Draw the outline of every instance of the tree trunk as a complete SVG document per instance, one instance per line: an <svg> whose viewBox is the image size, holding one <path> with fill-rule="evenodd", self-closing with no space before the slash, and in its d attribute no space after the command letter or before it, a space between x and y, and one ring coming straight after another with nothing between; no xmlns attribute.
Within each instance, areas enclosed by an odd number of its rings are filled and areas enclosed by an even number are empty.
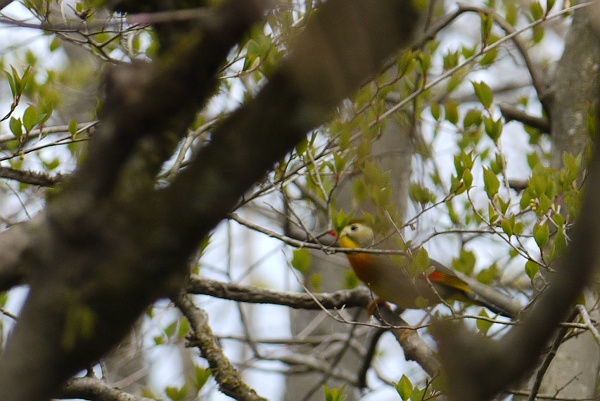
<svg viewBox="0 0 600 401"><path fill-rule="evenodd" d="M407 205L411 172L411 164L415 146L412 136L412 129L405 124L389 120L380 139L373 143L371 161L380 165L382 171L391 173L391 183L394 189L394 201L397 206L399 213L403 215ZM334 291L343 288L345 284L345 268L349 268L346 257L342 254L324 257L322 252L318 251L313 253L311 274L320 274L322 278L322 291ZM319 401L323 399L322 388L323 373L312 373L290 376L287 381L286 401L297 401L303 399L308 389L318 388L307 401ZM339 208L348 213L355 210L353 203L352 185L355 179L347 179L336 192L335 201ZM292 311L292 331L295 336L324 312ZM349 333L351 326L345 323L340 323L326 317L314 330L311 334L318 335L337 333ZM363 363L363 357L351 352L347 352L337 366L358 376L359 371ZM358 393L346 388L347 401L356 401ZM333 380L327 380L324 384L331 388L336 387L341 387L344 383ZM367 347L370 336L366 333L355 337ZM356 320L364 321L368 319L366 311L362 311ZM356 317L355 311L349 310L348 314ZM367 209L360 210L372 213L375 211ZM312 289L307 281L307 286Z"/></svg>

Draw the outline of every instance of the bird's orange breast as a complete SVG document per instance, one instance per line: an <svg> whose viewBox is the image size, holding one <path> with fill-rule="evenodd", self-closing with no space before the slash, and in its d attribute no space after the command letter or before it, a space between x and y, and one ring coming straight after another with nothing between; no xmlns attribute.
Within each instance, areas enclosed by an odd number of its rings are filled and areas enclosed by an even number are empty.
<svg viewBox="0 0 600 401"><path fill-rule="evenodd" d="M372 255L365 253L347 253L346 255L355 273L360 280L368 284L372 282L372 278L370 272L372 272L372 266L374 262ZM340 241L342 247L347 248L361 248L358 244L349 238L344 236Z"/></svg>

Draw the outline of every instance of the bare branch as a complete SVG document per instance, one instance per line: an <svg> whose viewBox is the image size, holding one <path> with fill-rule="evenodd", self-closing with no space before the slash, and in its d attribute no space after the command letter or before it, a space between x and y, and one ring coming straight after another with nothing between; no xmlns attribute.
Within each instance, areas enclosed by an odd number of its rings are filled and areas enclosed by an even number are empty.
<svg viewBox="0 0 600 401"><path fill-rule="evenodd" d="M189 320L194 332L192 341L196 344L202 355L208 362L215 379L219 385L219 389L225 394L239 401L267 401L261 397L243 381L240 375L219 347L210 327L208 324L208 316L205 311L196 307L187 295L182 295L174 301L178 307Z"/></svg>
<svg viewBox="0 0 600 401"><path fill-rule="evenodd" d="M53 176L39 172L19 170L7 167L0 167L0 178L15 180L27 184L45 187L52 187L59 183L63 182L66 178L61 174L57 174Z"/></svg>
<svg viewBox="0 0 600 401"><path fill-rule="evenodd" d="M189 282L187 290L190 293L208 295L219 298L240 302L282 305L297 309L302 309L313 310L324 308L329 309L339 309L345 307L366 307L372 300L370 291L364 285L351 290L342 290L331 293L313 294L308 294L276 291L263 288L221 282L208 279L197 276L192 276Z"/></svg>
<svg viewBox="0 0 600 401"><path fill-rule="evenodd" d="M543 132L547 134L551 134L551 128L549 123L547 119L542 118L533 116L508 104L502 103L499 107L502 114L504 118L507 122L513 121L517 121L534 128L536 128Z"/></svg>
<svg viewBox="0 0 600 401"><path fill-rule="evenodd" d="M83 377L70 380L61 392L61 398L78 398L94 401L156 401L149 398L136 396L112 387L105 382L95 377Z"/></svg>

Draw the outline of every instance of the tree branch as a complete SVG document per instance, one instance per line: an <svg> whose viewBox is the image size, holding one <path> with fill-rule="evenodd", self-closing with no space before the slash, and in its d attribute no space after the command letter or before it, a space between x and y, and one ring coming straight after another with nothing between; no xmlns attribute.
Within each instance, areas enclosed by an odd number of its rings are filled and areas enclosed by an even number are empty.
<svg viewBox="0 0 600 401"><path fill-rule="evenodd" d="M7 167L0 167L0 178L15 180L27 184L45 187L52 187L65 180L65 176L58 174L51 176L47 174L39 172L19 170Z"/></svg>
<svg viewBox="0 0 600 401"><path fill-rule="evenodd" d="M43 223L43 217L38 216L26 222L17 224L0 233L0 254L3 255L0 259L0 291L6 291L17 285L22 284L30 273L29 266L26 262L25 256L29 250L30 252L36 235Z"/></svg>
<svg viewBox="0 0 600 401"><path fill-rule="evenodd" d="M200 294L240 302L281 305L297 309L303 309L312 310L324 308L329 309L339 309L345 307L367 307L372 299L370 291L363 285L352 290L342 290L331 293L309 294L277 291L255 287L221 282L192 275L188 284L187 291L193 294Z"/></svg>
<svg viewBox="0 0 600 401"><path fill-rule="evenodd" d="M154 64L139 64L114 70L120 79L113 80L102 116L102 120L87 157L62 192L50 201L35 230L23 243L7 254L13 255L21 248L27 257L21 258L19 268L32 272L30 293L8 344L0 358L0 387L5 398L14 401L41 401L58 391L64 381L99 358L120 340L147 305L160 297L179 291L187 272L187 260L191 252L191 244L199 242L199 237L188 238L174 247L159 234L161 221L151 220L146 203L132 195L144 188L153 192L155 182L142 180L142 175L127 175L129 156L136 153L139 142L153 135L166 141L174 132L185 132L195 115L196 109L211 93L220 66L234 46L253 23L263 17L263 9L252 1L231 0L212 10L212 24L197 31L164 59ZM167 157L153 146L155 165Z"/></svg>
<svg viewBox="0 0 600 401"><path fill-rule="evenodd" d="M503 103L499 105L500 110L506 122L517 121L534 128L538 129L542 132L549 134L551 133L551 128L548 120L543 118L533 116L508 104Z"/></svg>
<svg viewBox="0 0 600 401"><path fill-rule="evenodd" d="M225 355L224 355L217 342L208 323L208 316L206 312L196 307L187 295L182 295L174 301L177 306L190 322L194 334L191 340L196 344L202 355L208 362L215 379L219 385L219 389L225 394L239 401L267 401L261 397L243 381L240 375Z"/></svg>
<svg viewBox="0 0 600 401"><path fill-rule="evenodd" d="M94 377L83 377L70 380L61 392L61 398L78 398L94 401L156 401L149 398L136 396L112 387L102 380Z"/></svg>

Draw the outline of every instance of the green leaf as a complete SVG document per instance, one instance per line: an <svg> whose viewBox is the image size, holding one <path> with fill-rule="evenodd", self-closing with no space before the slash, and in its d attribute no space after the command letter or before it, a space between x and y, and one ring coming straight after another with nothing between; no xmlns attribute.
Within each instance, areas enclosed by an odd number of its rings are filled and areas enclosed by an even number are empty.
<svg viewBox="0 0 600 401"><path fill-rule="evenodd" d="M419 203L423 205L427 204L435 200L435 196L428 188L416 183L411 183L409 190L410 198Z"/></svg>
<svg viewBox="0 0 600 401"><path fill-rule="evenodd" d="M458 65L459 61L459 52L457 51L453 51L455 52L450 52L444 56L443 63L443 67L445 71L449 70L456 67Z"/></svg>
<svg viewBox="0 0 600 401"><path fill-rule="evenodd" d="M467 275L471 275L473 273L476 263L476 256L474 252L467 250L463 248L460 252L459 258L455 258L452 262L452 266L457 270Z"/></svg>
<svg viewBox="0 0 600 401"><path fill-rule="evenodd" d="M38 123L38 115L36 107L32 105L31 105L29 106L28 106L23 115L23 124L27 133L28 132Z"/></svg>
<svg viewBox="0 0 600 401"><path fill-rule="evenodd" d="M348 158L340 155L338 153L334 153L334 160L335 170L338 175L344 170L348 161Z"/></svg>
<svg viewBox="0 0 600 401"><path fill-rule="evenodd" d="M456 210L452 201L447 201L446 204L448 211L448 216L450 217L451 221L454 225L456 225L460 224L460 216L458 212Z"/></svg>
<svg viewBox="0 0 600 401"><path fill-rule="evenodd" d="M307 151L308 147L308 139L309 138L305 137L296 145L296 153L300 156L301 156Z"/></svg>
<svg viewBox="0 0 600 401"><path fill-rule="evenodd" d="M498 267L495 263L488 268L484 269L477 273L477 280L482 283L488 285L492 285L494 281L498 276L499 271Z"/></svg>
<svg viewBox="0 0 600 401"><path fill-rule="evenodd" d="M407 50L401 54L398 60L398 75L401 77L412 72L416 65L415 55L411 50Z"/></svg>
<svg viewBox="0 0 600 401"><path fill-rule="evenodd" d="M465 59L469 59L470 58L474 55L477 50L476 51L476 46L470 47L463 46L461 49L462 54Z"/></svg>
<svg viewBox="0 0 600 401"><path fill-rule="evenodd" d="M78 124L77 120L73 119L69 121L68 126L68 130L71 136L76 136Z"/></svg>
<svg viewBox="0 0 600 401"><path fill-rule="evenodd" d="M493 92L489 86L484 82L472 82L473 88L474 86L475 93L482 104L486 109L490 108L493 102L494 97Z"/></svg>
<svg viewBox="0 0 600 401"><path fill-rule="evenodd" d="M470 109L466 114L463 120L463 126L466 130L466 128L475 127L479 127L483 120L482 115L482 111L480 110L474 109Z"/></svg>
<svg viewBox="0 0 600 401"><path fill-rule="evenodd" d="M500 182L497 176L488 168L484 167L483 169L484 175L484 185L485 191L490 199L494 197L498 193Z"/></svg>
<svg viewBox="0 0 600 401"><path fill-rule="evenodd" d="M439 121L441 114L441 109L439 104L437 103L433 103L432 105L431 103L430 109L432 117L437 121Z"/></svg>
<svg viewBox="0 0 600 401"><path fill-rule="evenodd" d="M515 235L520 235L524 233L525 227L524 223L520 222L516 222L513 229Z"/></svg>
<svg viewBox="0 0 600 401"><path fill-rule="evenodd" d="M363 173L366 178L367 182L371 183L378 187L382 188L388 185L389 181L390 173L388 172L383 172L380 166L375 163L367 162L364 167Z"/></svg>
<svg viewBox="0 0 600 401"><path fill-rule="evenodd" d="M487 116L484 120L485 131L488 136L496 143L497 143L501 135L503 130L503 126L501 118L495 120L492 118L487 118Z"/></svg>
<svg viewBox="0 0 600 401"><path fill-rule="evenodd" d="M195 378L194 376L195 382L195 387L197 391L201 390L211 376L212 372L210 368L204 368L196 365L194 366L195 370Z"/></svg>
<svg viewBox="0 0 600 401"><path fill-rule="evenodd" d="M508 235L509 237L513 235L514 231L514 217L513 215L511 219L504 219L501 224L501 227L504 233Z"/></svg>
<svg viewBox="0 0 600 401"><path fill-rule="evenodd" d="M405 400L409 400L412 394L413 390L413 385L409 378L405 375L403 374L400 380L396 383L395 388L402 400L407 401Z"/></svg>
<svg viewBox="0 0 600 401"><path fill-rule="evenodd" d="M172 400L175 401L181 401L185 400L188 394L188 391L186 386L185 385L180 388L173 386L168 386L165 390L166 395Z"/></svg>
<svg viewBox="0 0 600 401"><path fill-rule="evenodd" d="M528 277L532 280L533 280L538 273L539 271L539 265L536 263L530 260L529 259L526 263L525 267L525 271Z"/></svg>
<svg viewBox="0 0 600 401"><path fill-rule="evenodd" d="M499 220L500 216L496 211L493 206L493 203L489 203L488 206L489 222L490 224L494 224Z"/></svg>
<svg viewBox="0 0 600 401"><path fill-rule="evenodd" d="M554 222L557 226L563 228L566 222L566 221L564 216L560 214L554 214L552 217L552 218Z"/></svg>
<svg viewBox="0 0 600 401"><path fill-rule="evenodd" d="M366 201L369 195L369 191L366 184L364 178L363 180L362 177L355 181L352 188L353 190L353 195L357 202L360 203Z"/></svg>
<svg viewBox="0 0 600 401"><path fill-rule="evenodd" d="M343 401L347 398L344 394L345 389L345 385L340 388L341 389L335 388L330 388L325 385L322 387L324 387L325 397L326 401Z"/></svg>
<svg viewBox="0 0 600 401"><path fill-rule="evenodd" d="M445 118L446 120L454 125L456 125L459 119L458 104L456 101L450 100L446 102L445 107Z"/></svg>
<svg viewBox="0 0 600 401"><path fill-rule="evenodd" d="M487 334L493 323L489 321L482 319L477 319L476 324L477 328L484 334ZM479 315L480 316L486 318L490 317L489 316L485 310L486 309L482 309Z"/></svg>
<svg viewBox="0 0 600 401"><path fill-rule="evenodd" d="M519 8L514 4L503 3L504 6L506 10L506 14L505 18L508 23L513 26L517 25L519 14Z"/></svg>
<svg viewBox="0 0 600 401"><path fill-rule="evenodd" d="M191 327L190 324L189 320L186 318L180 318L177 333L177 337L180 339L184 339L190 332Z"/></svg>
<svg viewBox="0 0 600 401"><path fill-rule="evenodd" d="M473 175L470 169L468 168L466 168L463 173L462 178L466 188L470 189L472 187L473 179Z"/></svg>
<svg viewBox="0 0 600 401"><path fill-rule="evenodd" d="M352 218L352 215L348 215L343 211L345 210L341 210L334 216L333 217L333 222L335 231L338 233L347 225Z"/></svg>
<svg viewBox="0 0 600 401"><path fill-rule="evenodd" d="M392 200L393 196L392 190L391 186L387 185L376 189L371 193L373 202L378 208L384 209L389 206Z"/></svg>
<svg viewBox="0 0 600 401"><path fill-rule="evenodd" d="M453 175L451 178L451 185L450 192L456 194L454 195L458 195L466 191L466 187L463 181L457 177Z"/></svg>
<svg viewBox="0 0 600 401"><path fill-rule="evenodd" d="M164 330L164 331L168 338L172 337L175 333L178 325L178 321L176 320L167 326Z"/></svg>
<svg viewBox="0 0 600 401"><path fill-rule="evenodd" d="M431 58L432 58L430 53L427 53L419 52L417 57L418 63L419 68L422 73L428 73L429 70L431 66Z"/></svg>
<svg viewBox="0 0 600 401"><path fill-rule="evenodd" d="M52 101L48 101L44 102L41 102L41 104L38 104L38 124L42 124L46 122L52 115L53 111L53 106L54 106Z"/></svg>
<svg viewBox="0 0 600 401"><path fill-rule="evenodd" d="M505 166L505 162L504 157L502 153L496 153L494 160L491 161L490 166L491 170L496 174L500 174Z"/></svg>
<svg viewBox="0 0 600 401"><path fill-rule="evenodd" d="M59 158L55 158L48 162L41 159L42 163L47 170L51 171L55 169L60 166L60 160Z"/></svg>
<svg viewBox="0 0 600 401"><path fill-rule="evenodd" d="M540 205L539 211L542 213L546 213L552 207L553 203L553 202L546 194L542 194L539 198L539 207Z"/></svg>
<svg viewBox="0 0 600 401"><path fill-rule="evenodd" d="M320 292L321 290L322 285L323 281L323 277L322 274L318 273L314 273L310 275L310 280L311 286L316 290L314 291Z"/></svg>
<svg viewBox="0 0 600 401"><path fill-rule="evenodd" d="M563 254L567 246L567 238L563 229L557 231L556 236L554 239L554 242L552 246L551 255L552 258L559 256Z"/></svg>
<svg viewBox="0 0 600 401"><path fill-rule="evenodd" d="M486 51L483 56L479 61L480 66L485 66L493 64L496 60L498 56L498 47L496 47Z"/></svg>
<svg viewBox="0 0 600 401"><path fill-rule="evenodd" d="M18 94L17 91L17 85L15 77L9 72L5 70L5 72L7 76L7 78L12 95L13 98L16 98ZM14 68L12 70L14 73Z"/></svg>
<svg viewBox="0 0 600 401"><path fill-rule="evenodd" d="M537 224L534 227L533 231L533 235L535 240L537 244L540 249L544 249L548 243L549 239L549 226L546 224L541 225Z"/></svg>
<svg viewBox="0 0 600 401"><path fill-rule="evenodd" d="M545 176L541 175L535 174L535 170L533 175L530 181L530 185L533 184L533 186L534 194L538 196L545 194L547 186L547 179Z"/></svg>
<svg viewBox="0 0 600 401"><path fill-rule="evenodd" d="M521 199L519 203L521 210L524 210L532 206L532 202L536 203L535 202L535 200L532 194L532 190L528 187L523 193L521 196Z"/></svg>
<svg viewBox="0 0 600 401"><path fill-rule="evenodd" d="M535 1L531 3L530 4L529 8L531 15L531 16L534 21L543 18L545 14L544 10L540 2L536 1Z"/></svg>
<svg viewBox="0 0 600 401"><path fill-rule="evenodd" d="M426 271L430 266L431 265L430 260L428 253L426 249L422 247L417 254L414 259L416 271L417 274L415 276L420 274Z"/></svg>
<svg viewBox="0 0 600 401"><path fill-rule="evenodd" d="M56 37L54 37L54 38L51 42L49 48L50 51L53 52L60 48L62 45L62 41Z"/></svg>
<svg viewBox="0 0 600 401"><path fill-rule="evenodd" d="M480 13L481 23L481 32L482 42L487 42L487 39L490 35L493 27L494 21L494 19L492 15L488 14Z"/></svg>
<svg viewBox="0 0 600 401"><path fill-rule="evenodd" d="M23 134L21 120L17 118L11 117L9 123L9 127L11 131L16 138L20 138Z"/></svg>
<svg viewBox="0 0 600 401"><path fill-rule="evenodd" d="M352 289L357 287L360 285L360 281L352 269L346 269L344 273L345 283L345 288L348 289Z"/></svg>
<svg viewBox="0 0 600 401"><path fill-rule="evenodd" d="M304 274L309 271L312 263L312 258L311 254L309 250L305 248L301 248L293 251L292 266L300 272Z"/></svg>

